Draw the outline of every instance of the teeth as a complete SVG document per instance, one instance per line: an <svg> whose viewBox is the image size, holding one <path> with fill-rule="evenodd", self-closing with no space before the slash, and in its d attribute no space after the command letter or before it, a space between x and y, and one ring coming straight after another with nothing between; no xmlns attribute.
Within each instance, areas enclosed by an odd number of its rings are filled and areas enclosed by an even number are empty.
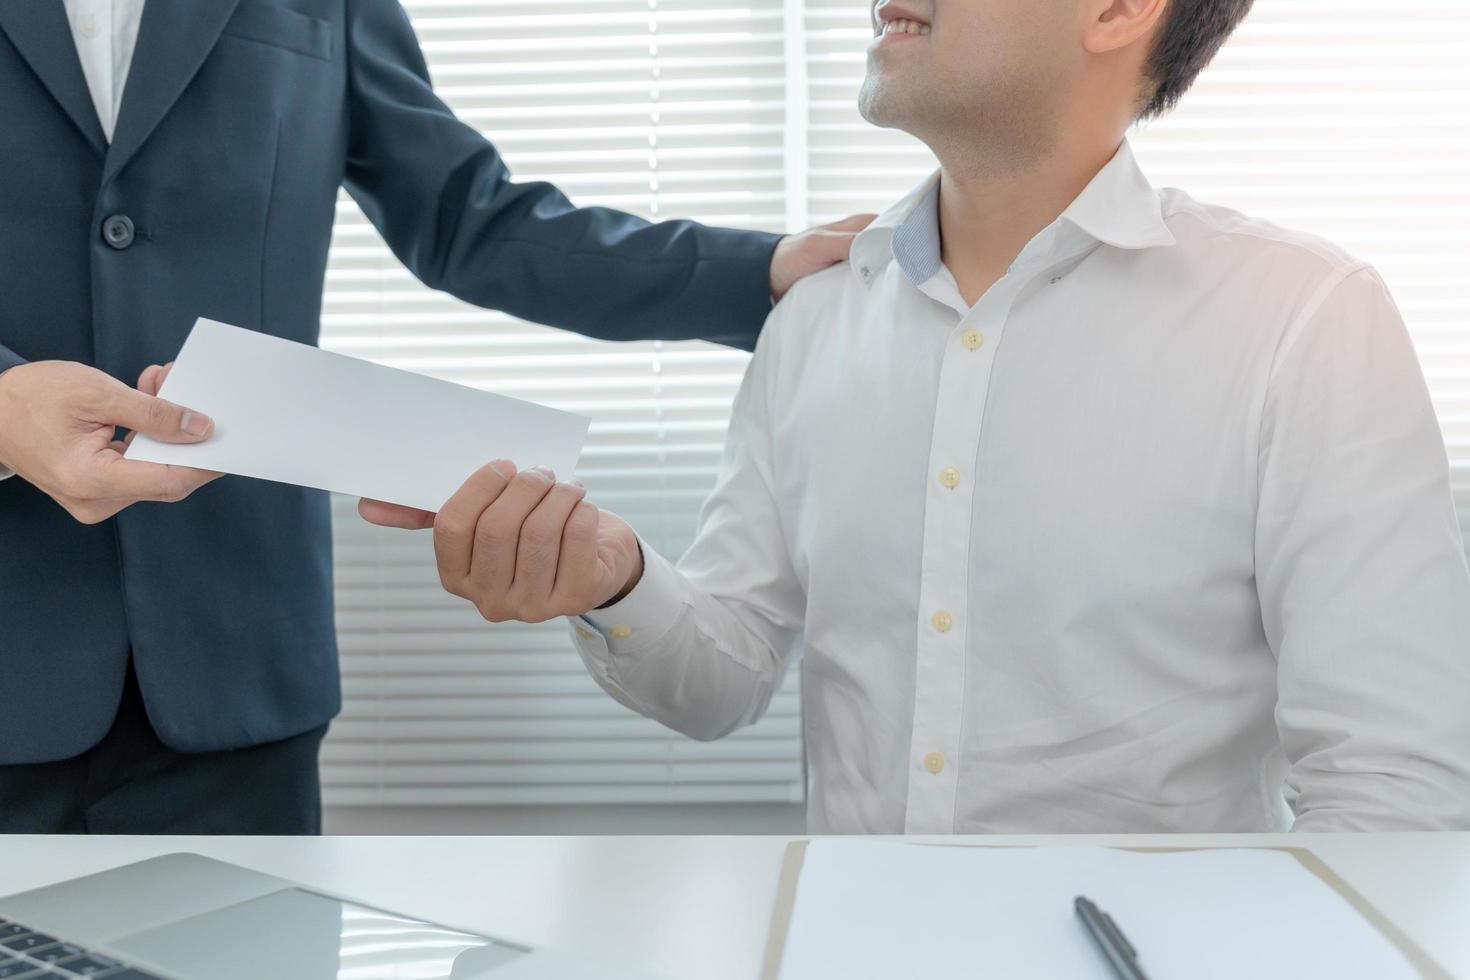
<svg viewBox="0 0 1470 980"><path fill-rule="evenodd" d="M906 19L891 20L884 23L882 33L885 35L901 33L914 34L925 36L930 34L930 25Z"/></svg>

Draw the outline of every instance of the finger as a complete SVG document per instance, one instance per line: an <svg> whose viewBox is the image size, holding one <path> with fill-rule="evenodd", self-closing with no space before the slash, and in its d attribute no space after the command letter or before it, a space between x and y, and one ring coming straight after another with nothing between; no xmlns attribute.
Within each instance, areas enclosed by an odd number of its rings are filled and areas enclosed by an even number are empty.
<svg viewBox="0 0 1470 980"><path fill-rule="evenodd" d="M508 595L513 580L522 527L530 514L555 485L554 474L542 466L517 473L500 497L481 514L474 538L474 548L468 578L476 594L497 601Z"/></svg>
<svg viewBox="0 0 1470 980"><path fill-rule="evenodd" d="M528 601L542 609L551 599L557 576L561 545L566 523L573 510L586 494L585 488L577 484L557 483L528 516L522 525L511 589L523 602Z"/></svg>
<svg viewBox="0 0 1470 980"><path fill-rule="evenodd" d="M162 369L160 365L155 364L146 367L140 375L136 386L139 391L151 396L157 396L160 385L158 376Z"/></svg>
<svg viewBox="0 0 1470 980"><path fill-rule="evenodd" d="M119 384L102 414L106 416L95 421L135 430L161 441L173 443L192 443L201 441L210 435L214 427L213 421L207 416Z"/></svg>
<svg viewBox="0 0 1470 980"><path fill-rule="evenodd" d="M149 396L157 396L161 389L173 365L173 361L167 364L161 365L155 364L145 368L140 377L136 388Z"/></svg>
<svg viewBox="0 0 1470 980"><path fill-rule="evenodd" d="M481 515L500 495L516 472L515 466L507 460L495 460L474 473L438 512L433 523L435 552L442 583L449 589L468 575L473 552L474 536Z"/></svg>
<svg viewBox="0 0 1470 980"><path fill-rule="evenodd" d="M867 227L878 216L874 214L859 214L849 216L821 227L830 231L845 232L857 232Z"/></svg>
<svg viewBox="0 0 1470 980"><path fill-rule="evenodd" d="M428 511L367 498L361 498L358 507L360 516L369 523L380 526L416 530L426 529L434 526L435 514Z"/></svg>
<svg viewBox="0 0 1470 980"><path fill-rule="evenodd" d="M184 499L200 487L223 475L216 472L185 467L134 461L108 450L94 456L94 471L88 487L87 499L99 500L151 501L174 502Z"/></svg>
<svg viewBox="0 0 1470 980"><path fill-rule="evenodd" d="M569 615L578 615L593 607L598 601L594 594L597 582L598 547L597 534L599 516L598 507L582 499L573 509L565 523L561 546L561 554L553 590L554 598Z"/></svg>
<svg viewBox="0 0 1470 980"><path fill-rule="evenodd" d="M852 244L858 232L824 232L810 238L810 254L814 262L828 266L847 260Z"/></svg>

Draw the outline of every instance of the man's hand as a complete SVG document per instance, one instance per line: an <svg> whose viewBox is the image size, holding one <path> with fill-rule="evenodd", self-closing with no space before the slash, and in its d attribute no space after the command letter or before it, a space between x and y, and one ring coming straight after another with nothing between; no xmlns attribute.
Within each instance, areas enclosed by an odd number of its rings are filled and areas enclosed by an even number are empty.
<svg viewBox="0 0 1470 980"><path fill-rule="evenodd" d="M435 551L441 583L448 592L470 600L488 621L540 622L557 617L580 615L627 595L642 577L643 561L637 538L625 521L584 501L585 489L579 484L557 482L552 472L540 467L520 472L508 461L495 461L476 472L437 514L367 499L360 501L359 514L374 525L415 529L433 528Z"/></svg>
<svg viewBox="0 0 1470 980"><path fill-rule="evenodd" d="M770 277L771 295L778 302L796 281L847 259L854 236L874 220L875 215L865 214L849 217L834 223L818 227L781 239L773 254Z"/></svg>
<svg viewBox="0 0 1470 980"><path fill-rule="evenodd" d="M19 365L0 374L0 462L53 498L80 522L94 525L139 500L178 501L221 474L200 470L125 460L123 454L134 435L117 442L114 427L127 428L165 442L190 443L206 440L214 426L208 417L154 397L168 368L152 367L143 373L139 390L131 389L99 370L75 362L45 361Z"/></svg>

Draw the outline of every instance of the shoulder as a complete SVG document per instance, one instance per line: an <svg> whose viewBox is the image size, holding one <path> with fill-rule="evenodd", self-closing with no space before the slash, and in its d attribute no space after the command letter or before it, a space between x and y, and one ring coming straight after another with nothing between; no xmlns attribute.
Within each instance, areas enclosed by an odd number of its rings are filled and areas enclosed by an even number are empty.
<svg viewBox="0 0 1470 980"><path fill-rule="evenodd" d="M1233 320L1239 328L1274 334L1279 350L1290 346L1305 324L1327 308L1339 309L1345 304L1361 303L1374 318L1394 326L1401 322L1385 283L1369 264L1331 241L1226 207L1198 201L1182 191L1170 187L1160 192L1165 220L1177 243L1177 273L1196 290L1214 295L1234 312Z"/></svg>
<svg viewBox="0 0 1470 980"><path fill-rule="evenodd" d="M770 350L766 357L798 357L813 344L830 324L842 319L841 312L860 287L849 264L842 262L806 277L795 284L773 308L763 329L757 348L757 357L762 356L762 347Z"/></svg>
<svg viewBox="0 0 1470 980"><path fill-rule="evenodd" d="M1197 200L1175 187L1159 191L1165 223L1186 252L1207 256L1221 268L1234 268L1257 273L1272 269L1305 282L1323 283L1341 280L1367 267L1366 263L1339 246L1320 236L1284 227L1262 218L1246 214L1231 208Z"/></svg>

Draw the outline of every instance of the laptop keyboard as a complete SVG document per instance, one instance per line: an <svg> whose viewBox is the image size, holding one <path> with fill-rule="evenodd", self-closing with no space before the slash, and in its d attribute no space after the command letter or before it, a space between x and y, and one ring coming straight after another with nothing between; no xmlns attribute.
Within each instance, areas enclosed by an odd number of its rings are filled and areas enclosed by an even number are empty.
<svg viewBox="0 0 1470 980"><path fill-rule="evenodd" d="M84 947L32 929L0 917L0 980L73 980L78 977L99 978L103 980L166 980L158 975L125 964L113 958L92 952Z"/></svg>

